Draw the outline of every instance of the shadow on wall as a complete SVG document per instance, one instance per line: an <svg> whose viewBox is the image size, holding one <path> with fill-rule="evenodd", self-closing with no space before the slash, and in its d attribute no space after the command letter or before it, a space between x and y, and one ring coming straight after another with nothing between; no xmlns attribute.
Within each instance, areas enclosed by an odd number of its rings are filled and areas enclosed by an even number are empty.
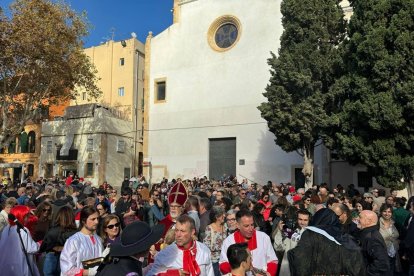
<svg viewBox="0 0 414 276"><path fill-rule="evenodd" d="M258 147L259 145L258 155L253 164L246 162L250 169L245 171L251 171L251 176L245 175L246 178L261 185L265 185L269 180L276 183L285 182L292 182L291 175L291 164L300 164L301 160L301 157L295 153L287 153L277 146L274 140L275 138L274 134L268 131L262 131L260 138L258 140Z"/></svg>

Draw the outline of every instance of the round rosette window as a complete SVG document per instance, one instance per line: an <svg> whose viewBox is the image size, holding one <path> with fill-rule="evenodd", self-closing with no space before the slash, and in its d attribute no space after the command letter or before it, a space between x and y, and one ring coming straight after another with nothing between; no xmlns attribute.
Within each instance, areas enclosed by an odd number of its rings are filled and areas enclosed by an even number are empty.
<svg viewBox="0 0 414 276"><path fill-rule="evenodd" d="M240 37L241 30L241 26L240 22L236 17L227 15L228 16L223 16L214 21L210 27L208 33L208 40L209 44L214 50L219 51L226 51L230 49L235 46Z"/></svg>

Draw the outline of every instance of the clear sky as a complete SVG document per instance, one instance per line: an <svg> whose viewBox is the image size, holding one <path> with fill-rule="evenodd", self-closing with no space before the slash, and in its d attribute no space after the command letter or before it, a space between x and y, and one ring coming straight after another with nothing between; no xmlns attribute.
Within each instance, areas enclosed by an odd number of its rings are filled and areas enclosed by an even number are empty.
<svg viewBox="0 0 414 276"><path fill-rule="evenodd" d="M89 36L84 38L85 47L95 46L113 37L114 41L130 38L133 31L137 34L137 39L144 43L149 31L152 31L155 36L167 28L172 24L172 14L171 10L173 6L173 0L65 0L73 9L79 12L86 11L89 23L92 25ZM0 5L3 7L8 6L13 0L0 0Z"/></svg>

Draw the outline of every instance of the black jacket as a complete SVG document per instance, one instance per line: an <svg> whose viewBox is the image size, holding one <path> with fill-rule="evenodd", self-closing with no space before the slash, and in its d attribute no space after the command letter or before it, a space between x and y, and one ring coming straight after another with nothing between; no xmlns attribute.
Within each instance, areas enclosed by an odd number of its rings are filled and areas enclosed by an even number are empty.
<svg viewBox="0 0 414 276"><path fill-rule="evenodd" d="M413 218L410 223L408 227L407 234L405 238L400 245L400 250L401 248L402 255L404 255L408 258L410 265L414 265L414 218Z"/></svg>
<svg viewBox="0 0 414 276"><path fill-rule="evenodd" d="M387 276L392 275L390 268L389 259L385 243L383 238L379 232L377 225L368 227L361 230L359 239L361 244L364 259L366 267L366 276L372 276L376 275L381 276Z"/></svg>
<svg viewBox="0 0 414 276"><path fill-rule="evenodd" d="M129 180L124 180L121 185L121 192L124 188L129 187L130 184Z"/></svg>
<svg viewBox="0 0 414 276"><path fill-rule="evenodd" d="M110 263L103 265L101 265L98 269L98 273L95 275L100 276L124 276L130 273L134 272L141 276L143 275L142 270L142 263L130 257L120 257L118 258L114 258Z"/></svg>
<svg viewBox="0 0 414 276"><path fill-rule="evenodd" d="M357 239L359 238L359 234L360 230L357 226L353 221L350 222L342 225L342 232L345 233L352 235L353 237Z"/></svg>
<svg viewBox="0 0 414 276"><path fill-rule="evenodd" d="M43 241L41 245L39 252L51 252L55 246L64 246L65 243L68 238L77 232L77 230L75 229L69 229L63 230L60 226L56 226L52 228L46 233L45 239L44 237Z"/></svg>
<svg viewBox="0 0 414 276"><path fill-rule="evenodd" d="M364 276L364 265L361 250L351 236L347 235L347 247L338 244L324 236L311 230L305 230L301 236L301 238L296 247L287 252L291 274L293 276L327 275L334 276L344 275L355 276Z"/></svg>
<svg viewBox="0 0 414 276"><path fill-rule="evenodd" d="M135 217L131 216L127 218L126 219L130 222L134 221L138 219L142 220L143 216L143 208L138 208L138 205L136 201L131 199L128 201L124 201L124 197L118 200L118 201L115 208L115 213L121 220L121 221L123 228L127 224L125 220L124 219L124 214L128 212L129 212L130 208L135 211Z"/></svg>

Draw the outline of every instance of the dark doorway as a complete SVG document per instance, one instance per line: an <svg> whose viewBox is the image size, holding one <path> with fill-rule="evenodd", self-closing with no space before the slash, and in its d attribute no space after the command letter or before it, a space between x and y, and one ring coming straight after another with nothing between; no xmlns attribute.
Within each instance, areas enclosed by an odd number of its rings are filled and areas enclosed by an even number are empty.
<svg viewBox="0 0 414 276"><path fill-rule="evenodd" d="M143 173L143 152L139 152L138 168L138 175L144 174ZM136 176L135 174L134 176Z"/></svg>
<svg viewBox="0 0 414 276"><path fill-rule="evenodd" d="M16 183L20 183L21 181L22 172L22 168L20 167L18 168L13 168L13 181Z"/></svg>
<svg viewBox="0 0 414 276"><path fill-rule="evenodd" d="M305 177L303 173L302 172L302 168L295 168L295 188L297 189L306 187L305 186Z"/></svg>
<svg viewBox="0 0 414 276"><path fill-rule="evenodd" d="M236 138L218 138L216 139L209 139L209 175L210 179L214 179L219 180L223 177L227 177L231 175L236 176Z"/></svg>
<svg viewBox="0 0 414 276"><path fill-rule="evenodd" d="M369 172L359 171L357 176L358 178L358 187L362 187L364 188L364 192L368 192L370 188L374 187L373 186L373 182L372 178L373 178L372 174Z"/></svg>

